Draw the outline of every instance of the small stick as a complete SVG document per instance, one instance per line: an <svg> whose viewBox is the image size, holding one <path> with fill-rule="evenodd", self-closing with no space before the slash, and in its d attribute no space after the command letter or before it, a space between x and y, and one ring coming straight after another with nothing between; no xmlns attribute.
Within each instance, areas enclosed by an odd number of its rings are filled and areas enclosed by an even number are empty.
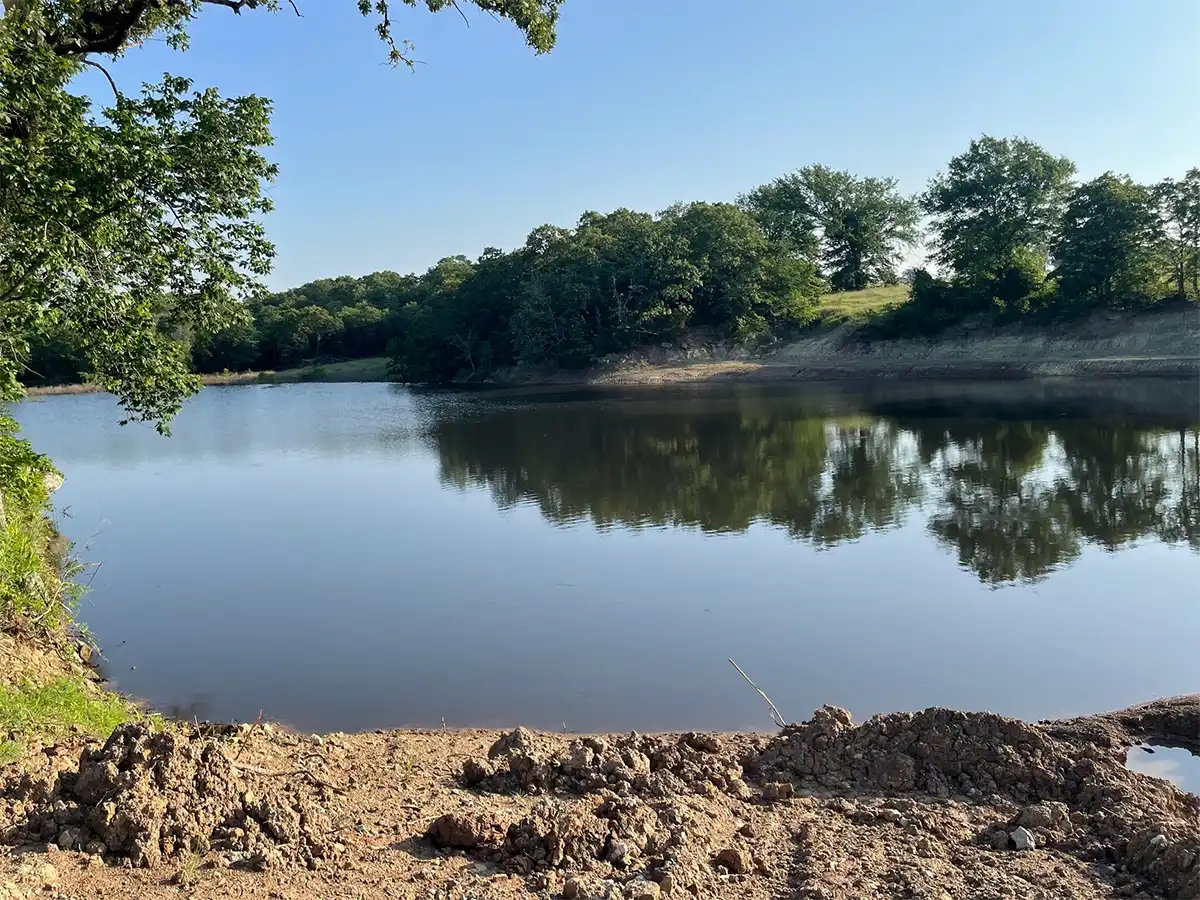
<svg viewBox="0 0 1200 900"><path fill-rule="evenodd" d="M778 727L782 728L786 727L786 721L777 708L765 692L761 690L730 657L728 660L738 672L756 691L764 700L768 705L772 714L773 720Z"/></svg>

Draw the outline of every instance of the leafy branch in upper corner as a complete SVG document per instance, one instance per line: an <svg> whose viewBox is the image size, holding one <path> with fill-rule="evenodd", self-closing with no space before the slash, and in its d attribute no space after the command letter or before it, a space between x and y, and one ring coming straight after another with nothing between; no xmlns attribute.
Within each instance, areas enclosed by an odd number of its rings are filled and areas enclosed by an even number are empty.
<svg viewBox="0 0 1200 900"><path fill-rule="evenodd" d="M189 25L205 8L278 11L281 0L1 0L5 15L0 20L0 398L18 398L33 344L60 337L72 346L95 381L119 396L130 420L152 421L162 430L199 383L192 374L188 340L223 332L248 321L243 301L261 292L275 252L261 224L272 205L263 190L278 172L263 152L271 145L269 100L256 96L224 98L213 88L195 89L189 80L170 76L133 94L125 94L95 55L117 57L157 35L178 50L186 49ZM538 53L552 49L561 0L472 0L479 9L517 25ZM358 0L358 10L375 21L394 63L412 62L397 45L392 18L395 2ZM71 90L73 79L87 67L101 69L113 89L113 103L101 110ZM401 5L436 12L458 6L448 0L400 0Z"/></svg>

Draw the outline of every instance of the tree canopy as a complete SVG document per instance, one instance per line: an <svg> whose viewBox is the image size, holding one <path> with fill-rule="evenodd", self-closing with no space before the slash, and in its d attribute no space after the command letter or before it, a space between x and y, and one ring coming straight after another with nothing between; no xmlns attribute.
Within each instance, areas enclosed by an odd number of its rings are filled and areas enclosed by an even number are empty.
<svg viewBox="0 0 1200 900"><path fill-rule="evenodd" d="M934 177L923 199L923 209L933 220L935 258L957 276L977 280L1001 277L1010 268L1025 266L1030 257L1045 259L1059 218L1066 203L1075 166L1070 160L1050 154L1035 143L1024 139L983 137L972 141L967 151L951 160L946 171Z"/></svg>
<svg viewBox="0 0 1200 900"><path fill-rule="evenodd" d="M836 171L822 165L810 165L758 187L740 198L740 204L757 219L767 234L791 247L795 254L820 263L833 291L860 290L871 284L894 283L903 252L919 243L919 209L916 199L899 194L896 178L862 178L846 171Z"/></svg>
<svg viewBox="0 0 1200 900"><path fill-rule="evenodd" d="M72 79L87 67L105 69L97 57L118 57L156 35L182 51L192 20L209 9L277 11L281 0L3 0L0 40L0 397L19 397L19 379L34 344L70 346L96 381L118 394L130 417L165 423L198 385L191 372L191 356L181 336L227 334L249 323L243 301L260 293L274 253L260 220L272 207L263 187L278 173L265 154L271 143L269 100L255 96L231 98L173 76L128 95L109 77L115 99L102 110L72 91ZM514 23L537 52L552 49L560 0L471 0L477 8ZM452 0L357 0L358 12L372 19L393 63L411 63L407 44L395 34L392 16L399 7L422 7L433 13L457 7ZM290 336L314 353L337 329L332 318L305 311Z"/></svg>

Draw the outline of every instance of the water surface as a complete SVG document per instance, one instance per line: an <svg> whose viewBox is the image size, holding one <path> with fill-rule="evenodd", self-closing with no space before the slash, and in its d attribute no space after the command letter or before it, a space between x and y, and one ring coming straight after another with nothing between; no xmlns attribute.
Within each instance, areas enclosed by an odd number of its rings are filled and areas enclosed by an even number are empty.
<svg viewBox="0 0 1200 900"><path fill-rule="evenodd" d="M167 440L143 426L118 427L116 402L98 394L25 401L16 411L27 436L65 472L61 522L83 558L99 564L84 612L118 687L177 714L217 719L271 718L316 731L412 726L531 726L574 731L769 728L767 709L725 660L735 658L791 719L829 701L862 716L941 704L1035 718L1092 712L1200 688L1200 415L1196 382L1130 381L804 387L793 385L463 393L416 392L385 384L210 387L188 403Z"/></svg>

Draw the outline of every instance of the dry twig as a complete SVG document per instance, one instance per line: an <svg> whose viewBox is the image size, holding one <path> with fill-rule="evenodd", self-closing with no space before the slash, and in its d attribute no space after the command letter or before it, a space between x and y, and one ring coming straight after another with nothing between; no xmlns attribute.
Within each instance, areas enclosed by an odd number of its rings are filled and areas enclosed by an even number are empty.
<svg viewBox="0 0 1200 900"><path fill-rule="evenodd" d="M758 687L734 661L730 657L729 661L738 672L756 691L764 700L768 705L771 711L773 720L778 727L782 728L786 727L786 721L769 697Z"/></svg>

